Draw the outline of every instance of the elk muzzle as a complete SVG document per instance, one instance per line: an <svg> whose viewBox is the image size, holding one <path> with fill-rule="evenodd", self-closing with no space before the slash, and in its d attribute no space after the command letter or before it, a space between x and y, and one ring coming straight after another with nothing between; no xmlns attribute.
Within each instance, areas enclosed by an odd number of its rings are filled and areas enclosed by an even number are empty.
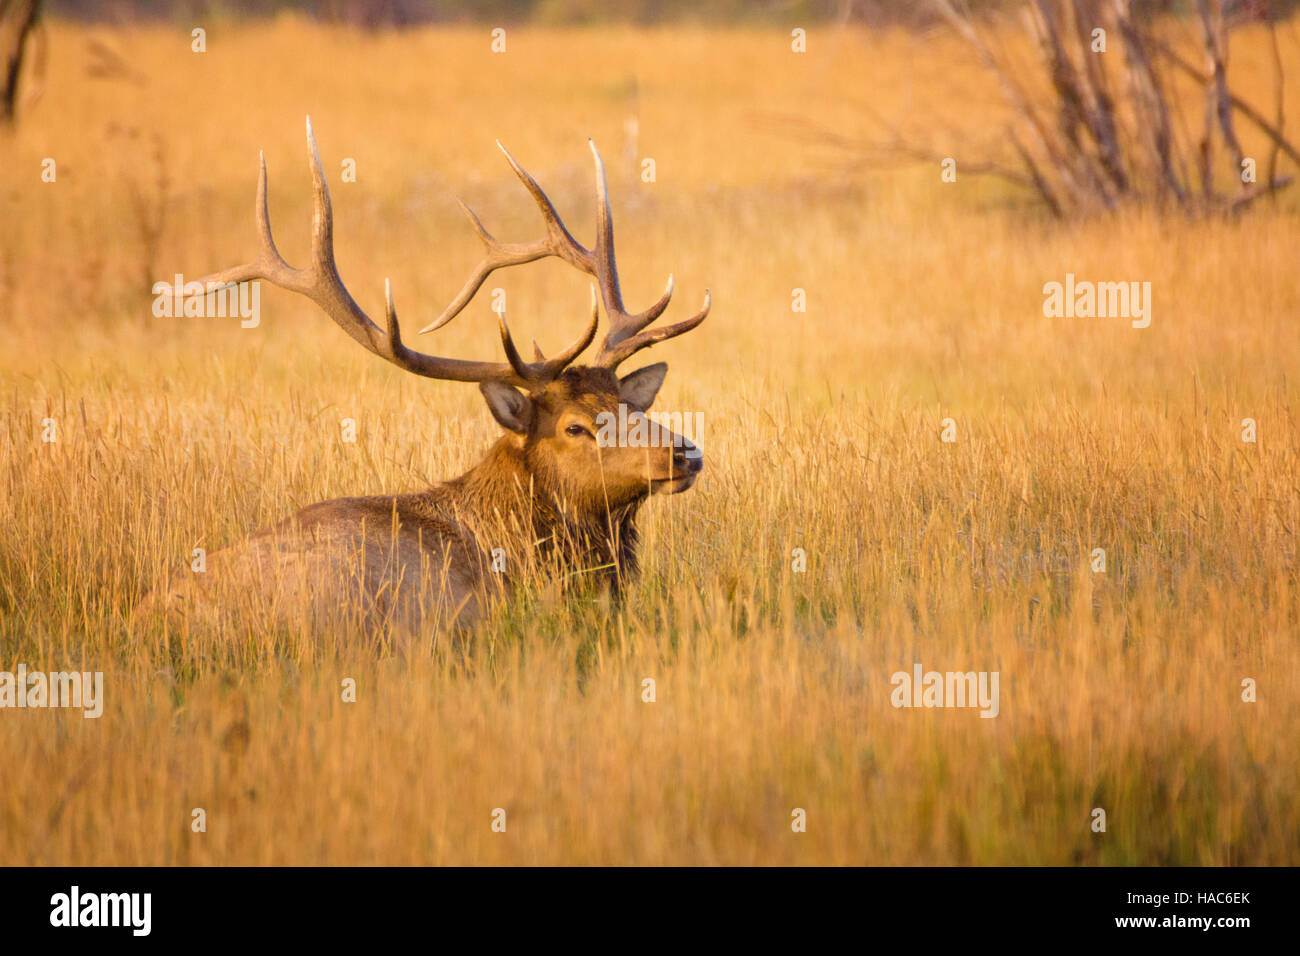
<svg viewBox="0 0 1300 956"><path fill-rule="evenodd" d="M703 460L702 451L690 440L680 436L674 436L674 442L672 446L670 464L671 476L651 481L651 489L653 494L672 494L687 490L693 485L697 476L703 469Z"/></svg>

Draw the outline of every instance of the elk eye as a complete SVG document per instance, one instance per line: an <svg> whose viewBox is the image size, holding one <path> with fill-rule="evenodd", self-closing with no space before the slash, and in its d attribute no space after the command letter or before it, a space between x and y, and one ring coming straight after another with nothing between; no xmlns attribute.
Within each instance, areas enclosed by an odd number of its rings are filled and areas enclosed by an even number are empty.
<svg viewBox="0 0 1300 956"><path fill-rule="evenodd" d="M570 436L576 437L584 435L590 435L590 432L583 426L579 424L570 424L565 430L566 434Z"/></svg>

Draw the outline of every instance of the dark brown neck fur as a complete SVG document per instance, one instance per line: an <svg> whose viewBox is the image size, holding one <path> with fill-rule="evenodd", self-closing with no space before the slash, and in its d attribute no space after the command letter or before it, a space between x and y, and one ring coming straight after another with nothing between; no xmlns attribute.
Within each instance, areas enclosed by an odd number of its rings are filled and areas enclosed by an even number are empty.
<svg viewBox="0 0 1300 956"><path fill-rule="evenodd" d="M465 473L417 497L433 511L447 516L452 510L458 523L471 529L476 538L510 536L502 545L477 539L478 550L488 554L493 547L505 546L510 557L516 560L558 563L561 574L591 572L617 594L620 583L635 577L638 569L635 518L645 494L625 502L583 499L565 493L538 462L530 462L523 440L507 435L494 444L480 462ZM525 553L530 542L534 547L531 555Z"/></svg>

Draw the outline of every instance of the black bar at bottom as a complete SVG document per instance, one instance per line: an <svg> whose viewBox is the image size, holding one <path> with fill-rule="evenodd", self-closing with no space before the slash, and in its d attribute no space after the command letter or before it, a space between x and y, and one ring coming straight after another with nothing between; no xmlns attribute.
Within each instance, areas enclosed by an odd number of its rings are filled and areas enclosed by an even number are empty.
<svg viewBox="0 0 1300 956"><path fill-rule="evenodd" d="M602 946L640 939L653 944L717 942L731 949L748 938L769 948L787 935L806 950L837 936L869 943L886 929L926 946L942 941L993 942L1131 938L1145 942L1206 940L1216 946L1276 935L1291 926L1297 881L1294 869L927 869L361 869L303 868L103 869L0 869L0 934L7 946L20 941L137 944L198 940L213 944L275 941L336 946L351 939L373 945L377 935L399 934L437 944L469 932L494 945L512 937L537 945L581 940Z"/></svg>

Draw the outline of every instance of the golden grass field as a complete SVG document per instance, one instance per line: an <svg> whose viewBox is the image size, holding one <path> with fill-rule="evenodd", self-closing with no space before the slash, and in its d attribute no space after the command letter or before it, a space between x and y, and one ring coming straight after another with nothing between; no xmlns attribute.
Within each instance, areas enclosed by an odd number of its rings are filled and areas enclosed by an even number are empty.
<svg viewBox="0 0 1300 956"><path fill-rule="evenodd" d="M0 668L103 670L107 697L101 720L62 710L0 710L0 864L1293 864L1300 862L1300 581L1300 381L1297 196L1262 202L1237 221L1132 213L1081 223L1051 222L1021 192L967 175L943 185L936 169L846 170L843 154L790 134L774 117L791 116L852 136L872 132L861 105L908 125L944 116L961 135L935 144L962 159L998 151L1005 119L995 87L949 36L811 29L807 55L790 53L788 30L510 30L507 54L490 54L486 27L368 35L291 20L210 26L207 54L191 54L188 28L51 26L48 88L0 150ZM454 202L463 196L504 239L538 235L537 215L492 142L498 138L543 183L581 242L594 236L589 135L608 161L625 295L639 309L676 273L678 318L712 289L713 314L695 333L653 351L672 366L659 406L704 412L705 474L690 493L651 500L643 511L643 574L620 609L530 590L468 635L404 655L319 634L177 633L130 610L199 546L213 551L325 497L417 489L470 467L496 433L476 388L409 377L363 352L304 299L265 286L258 329L227 319L154 319L148 285L234 265L253 253L257 149L266 149L275 238L291 263L303 260L311 231L303 115L311 114L333 190L339 270L363 306L377 311L389 276L410 345L447 355L500 358L485 298L434 336L413 336L457 291L480 249ZM585 320L586 281L553 260L492 277L509 292L514 334L556 348ZM1000 715L891 707L891 673L925 668L1000 672ZM1153 321L1043 318L1042 285L1065 276L1153 283ZM1266 33L1234 34L1233 86L1271 110ZM1289 130L1300 129L1300 29L1283 24ZM117 50L130 75L90 76L91 43ZM633 157L655 158L657 182L639 182ZM640 119L637 151L626 159L625 118ZM357 160L358 182L339 182L342 158ZM359 422L356 444L339 440L343 417ZM40 181L42 158L57 159L57 182ZM807 313L791 312L792 288L807 290ZM41 442L42 419L57 420L58 442ZM1242 442L1242 418L1257 421L1258 442ZM194 807L207 810L207 832L191 832ZM807 811L807 832L791 832L792 809ZM357 702L340 700L345 677L357 680ZM794 547L806 549L807 573L791 570ZM1242 702L1243 678L1257 681L1258 701ZM1104 574L1088 567L1095 547L1107 552Z"/></svg>

